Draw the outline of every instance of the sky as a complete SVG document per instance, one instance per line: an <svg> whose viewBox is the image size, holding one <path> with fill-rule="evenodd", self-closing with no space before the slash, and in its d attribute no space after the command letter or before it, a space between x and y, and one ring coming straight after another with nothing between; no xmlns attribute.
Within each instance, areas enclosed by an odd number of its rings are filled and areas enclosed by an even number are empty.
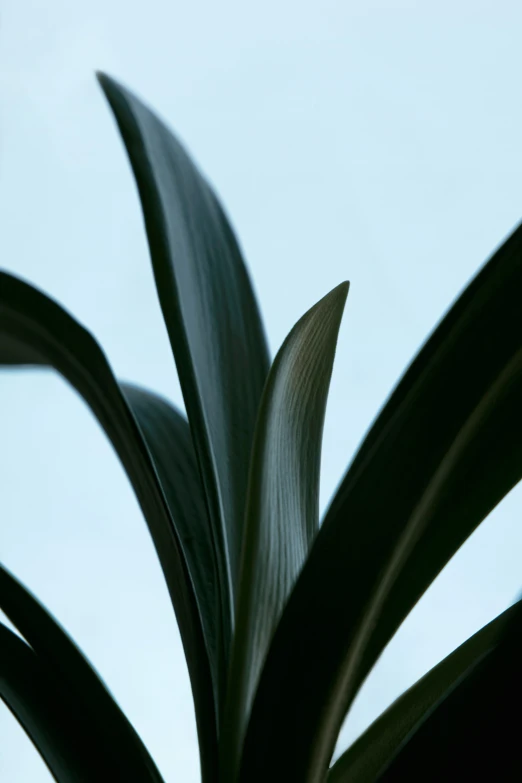
<svg viewBox="0 0 522 783"><path fill-rule="evenodd" d="M385 2L341 0L267 0L263 3L161 0L92 0L88 2L3 0L0 7L0 265L49 293L86 325L102 344L118 377L148 386L182 406L180 390L153 283L137 193L115 125L94 78L95 69L105 70L146 99L179 135L216 188L238 233L260 302L272 355L302 313L343 279L351 281L332 380L323 441L321 508L325 507L364 434L408 363L459 292L522 217L521 5L515 2ZM123 470L95 419L77 395L56 375L40 371L0 371L0 559L39 596L87 654L144 740L166 780L198 781L199 764L189 682L175 619L147 529ZM449 563L393 639L361 691L341 731L336 756L406 687L514 600L521 590L522 492L516 487ZM49 782L49 773L14 718L0 705L0 779L8 783Z"/></svg>

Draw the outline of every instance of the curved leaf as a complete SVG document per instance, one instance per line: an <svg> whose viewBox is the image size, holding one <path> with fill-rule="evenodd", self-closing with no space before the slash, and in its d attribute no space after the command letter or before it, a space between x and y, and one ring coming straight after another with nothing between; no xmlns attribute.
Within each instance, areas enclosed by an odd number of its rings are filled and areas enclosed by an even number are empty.
<svg viewBox="0 0 522 783"><path fill-rule="evenodd" d="M219 618L220 614L218 581L216 565L217 558L213 548L213 542L189 426L184 416L169 402L149 391L127 383L120 383L121 389L138 423L149 449L172 518L175 522L177 534L186 560L201 618L213 677L214 699L218 705L218 670Z"/></svg>
<svg viewBox="0 0 522 783"><path fill-rule="evenodd" d="M451 653L397 699L343 754L332 767L328 775L328 783L370 783L378 778L408 739L432 713L436 708L484 658L494 649L498 642L503 640L503 632L518 607L510 607ZM455 725L455 738L459 737L459 728ZM419 780L425 777L419 773Z"/></svg>
<svg viewBox="0 0 522 783"><path fill-rule="evenodd" d="M416 601L471 532L522 476L522 409L520 405L522 329L519 301L522 288L522 228L517 229L467 288L423 348L374 425L333 500L319 534L281 620L267 660L253 710L244 758L244 780L286 780L292 776L304 783L322 781L345 713L369 670ZM270 721L270 742L262 729Z"/></svg>
<svg viewBox="0 0 522 783"><path fill-rule="evenodd" d="M233 781L237 775L242 742L260 672L277 622L317 532L319 523L319 490L321 443L326 404L339 328L348 290L348 283L343 283L314 305L295 325L284 342L273 363L261 402L253 447L246 515L236 627L224 724L225 753L223 779Z"/></svg>
<svg viewBox="0 0 522 783"><path fill-rule="evenodd" d="M160 561L177 617L187 660L195 704L204 779L215 780L217 746L216 707L213 696L212 674L218 683L218 672L210 668L214 663L211 657L214 634L212 628L203 628L194 591L198 578L191 579L188 563L192 557L190 547L184 552L183 543L191 524L201 524L187 517L173 517L165 500L165 491L174 499L173 487L177 487L180 500L174 510L183 508L187 493L196 493L197 477L194 473L189 484L185 482L186 476L172 473L172 486L163 490L158 475L164 476L173 462L179 444L175 438L169 439L169 451L165 452L159 438L162 432L151 425L144 413L158 407L153 396L142 393L134 414L130 409L104 355L92 336L58 305L33 287L6 273L0 272L0 364L49 366L61 373L82 396L109 437L128 475L142 509ZM201 597L201 603L212 603L213 572L208 574L207 595ZM182 426L173 411L171 418L178 428ZM181 456L188 457L188 450L181 444ZM164 402L157 415L165 419ZM130 392L132 403L136 402L137 395ZM192 573L196 575L198 565L193 563ZM142 431L150 441L146 444ZM178 524L185 534L178 533ZM205 550L205 539L200 544Z"/></svg>
<svg viewBox="0 0 522 783"><path fill-rule="evenodd" d="M233 623L233 612L240 555L249 461L256 416L269 365L268 351L256 301L234 234L214 193L178 141L159 119L130 92L103 73L98 78L114 114L128 153L140 195L158 294L177 367L214 530L216 549L219 553L223 614L223 654L227 662Z"/></svg>
<svg viewBox="0 0 522 783"><path fill-rule="evenodd" d="M154 763L138 735L90 664L67 634L41 604L7 569L0 564L0 608L26 640L41 662L51 671L58 675L62 687L72 696L84 715L90 714L91 720L95 723L97 732L102 735L107 748L119 758L118 765L123 779L138 779L143 781L160 783L162 779Z"/></svg>
<svg viewBox="0 0 522 783"><path fill-rule="evenodd" d="M131 780L142 781L161 780L160 776L143 776L143 767L137 767L135 777L126 777L131 771L124 757L118 757L116 748L111 748L99 734L96 724L82 713L81 704L77 704L69 695L60 680L49 668L42 664L35 652L21 639L0 622L0 697L17 719L33 742L54 778L60 783L91 783L95 780L108 779L121 782Z"/></svg>
<svg viewBox="0 0 522 783"><path fill-rule="evenodd" d="M472 668L406 740L392 761L378 778L379 783L400 783L419 780L435 783L441 781L466 780L516 781L522 779L522 756L520 752L520 724L518 719L522 694L522 680L520 669L522 650L522 608L519 600L496 647Z"/></svg>

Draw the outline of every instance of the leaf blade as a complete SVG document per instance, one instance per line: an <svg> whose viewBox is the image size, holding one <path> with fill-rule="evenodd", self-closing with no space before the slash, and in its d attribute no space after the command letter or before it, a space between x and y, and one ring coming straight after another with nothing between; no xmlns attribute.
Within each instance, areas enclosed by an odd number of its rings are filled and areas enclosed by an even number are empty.
<svg viewBox="0 0 522 783"><path fill-rule="evenodd" d="M519 723L514 716L518 714L522 692L522 681L520 675L520 657L522 653L522 603L518 601L505 625L497 644L462 677L460 681L408 737L378 779L382 783L415 779L419 773L423 780L436 782L444 779L497 780L518 780L522 774L522 762L519 746Z"/></svg>
<svg viewBox="0 0 522 783"><path fill-rule="evenodd" d="M295 325L284 342L273 363L261 401L252 454L236 628L230 673L231 679L225 718L224 780L236 780L241 746L261 669L275 627L319 527L319 486L322 433L328 392L340 324L348 290L348 283L343 283L314 305Z"/></svg>
<svg viewBox="0 0 522 783"><path fill-rule="evenodd" d="M372 665L416 601L461 544L522 475L522 419L520 410L522 326L518 298L522 282L522 228L518 228L493 256L447 314L419 354L376 421L332 501L309 558L285 610L269 654L251 718L243 773L250 782L263 779L285 780L291 766L299 781L316 782L325 774L344 715ZM270 752L260 746L260 727L272 716ZM301 683L311 669L318 673L303 698ZM304 746L297 771L290 760Z"/></svg>
<svg viewBox="0 0 522 783"><path fill-rule="evenodd" d="M220 608L218 602L219 591L217 583L216 554L213 548L213 542L190 431L186 419L170 402L150 391L129 383L121 383L121 389L138 423L151 454L172 518L176 520L176 529L186 561L201 619L213 677L214 700L218 704L219 629L218 625Z"/></svg>
<svg viewBox="0 0 522 783"><path fill-rule="evenodd" d="M158 555L178 621L188 665L195 704L203 774L209 781L214 779L217 755L217 706L214 702L212 677L216 683L220 672L211 670L209 655L212 643L207 644L181 539L176 528L177 522L170 513L154 462L135 417L130 409L103 353L92 336L55 302L28 284L5 272L0 272L0 364L11 366L35 365L52 367L63 375L89 406L108 436L126 471L142 509Z"/></svg>
<svg viewBox="0 0 522 783"><path fill-rule="evenodd" d="M96 733L96 726L79 716L73 703L59 681L47 667L43 666L36 655L26 643L0 622L0 697L31 739L57 783L89 783L108 772L114 780L124 780L118 775L117 760Z"/></svg>
<svg viewBox="0 0 522 783"><path fill-rule="evenodd" d="M485 656L489 654L503 637L502 633L517 607L511 607L467 640L432 669L403 694L346 750L329 771L327 783L366 783L377 779L399 751L401 747L429 716L442 700L446 698Z"/></svg>
<svg viewBox="0 0 522 783"><path fill-rule="evenodd" d="M156 285L175 360L203 480L216 548L220 555L220 577L223 611L223 655L226 661L234 622L234 606L250 452L258 405L269 366L268 350L255 296L234 234L214 193L192 162L182 146L161 121L134 95L105 74L98 74L98 79L113 112L128 153L138 188L146 227Z"/></svg>
<svg viewBox="0 0 522 783"><path fill-rule="evenodd" d="M71 711L76 715L75 705L80 708L86 734L92 735L86 745L85 752L97 759L98 775L107 769L108 761L99 762L108 754L120 780L137 779L151 783L162 783L162 778L153 761L138 735L107 689L103 682L78 648L49 613L25 587L0 563L0 608L27 641L38 662L31 663L20 647L20 655L35 680L33 687L37 689L39 696L36 708L39 715L44 709L43 697L48 703L51 686L59 691L58 699L63 701L63 692L67 693L67 711L61 719L53 709L49 719L56 723L55 730L62 724L66 725L71 718ZM17 693L25 694L25 702L30 698L19 681ZM41 680L49 681L49 686L37 685ZM38 730L39 734L43 729L38 720ZM9 643L10 650L15 644L12 639Z"/></svg>

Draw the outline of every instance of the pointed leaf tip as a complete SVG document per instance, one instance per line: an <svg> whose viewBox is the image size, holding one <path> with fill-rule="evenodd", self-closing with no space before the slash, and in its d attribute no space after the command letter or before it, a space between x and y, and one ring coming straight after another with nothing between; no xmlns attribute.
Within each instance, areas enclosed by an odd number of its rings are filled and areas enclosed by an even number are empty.
<svg viewBox="0 0 522 783"><path fill-rule="evenodd" d="M274 360L261 400L250 466L250 479L245 518L245 532L234 641L223 733L221 737L223 780L236 781L239 770L241 747L259 678L270 642L282 611L318 531L319 515L319 482L321 447L324 418L340 323L349 286L345 282L328 293L302 316L289 333Z"/></svg>
<svg viewBox="0 0 522 783"><path fill-rule="evenodd" d="M330 301L334 302L338 301L343 308L349 291L350 284L349 281L343 281L332 289L313 306L308 312L310 312L326 303ZM306 317L307 313L303 316Z"/></svg>
<svg viewBox="0 0 522 783"><path fill-rule="evenodd" d="M139 193L159 300L173 351L202 482L213 548L216 553L219 615L217 648L220 674L220 693L224 690L234 619L234 611L243 533L243 518L247 489L249 460L259 404L270 365L270 359L259 308L236 236L214 191L183 145L156 114L131 91L106 75L99 73L97 77L114 116L128 154Z"/></svg>

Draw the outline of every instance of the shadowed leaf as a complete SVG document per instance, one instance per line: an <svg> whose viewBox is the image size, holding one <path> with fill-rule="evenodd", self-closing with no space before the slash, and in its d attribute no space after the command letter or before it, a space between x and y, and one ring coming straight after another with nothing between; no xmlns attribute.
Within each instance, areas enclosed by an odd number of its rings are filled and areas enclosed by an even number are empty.
<svg viewBox="0 0 522 783"><path fill-rule="evenodd" d="M0 566L0 608L30 645L31 649L0 624L0 665L3 669L3 698L25 728L58 780L94 780L93 769L97 769L97 776L110 773L111 779L124 781L133 780L149 783L161 783L162 779L143 743L94 670L73 642L39 602L4 567Z"/></svg>
<svg viewBox="0 0 522 783"><path fill-rule="evenodd" d="M201 546L202 563L210 560L212 550L205 522L181 515L181 508L188 513L203 508L202 501L197 499L198 481L194 459L191 466L188 428L180 440L176 438L187 426L173 408L166 414L166 403L147 393L125 388L136 410L131 410L101 350L90 334L56 303L29 285L10 275L0 272L0 365L32 365L53 367L64 376L86 401L110 439L128 475L142 509L158 555L176 613L187 660L195 704L204 780L215 780L217 744L216 713L212 682L218 683L217 662L212 659L215 630L202 622L210 613L200 615L194 587L205 587L206 593L198 598L201 606L214 605L219 599L213 595L215 570L209 571L207 582L198 581L197 572L201 565L193 561ZM187 460L183 475L169 470L178 458ZM186 544L191 525L202 534L197 543ZM169 509L168 499L172 502L177 518ZM158 418L163 422L159 429L154 423ZM168 471L170 475L169 484L164 479Z"/></svg>
<svg viewBox="0 0 522 783"><path fill-rule="evenodd" d="M429 717L437 707L462 681L503 639L503 632L516 611L520 612L519 607L511 607L467 640L404 693L379 717L334 764L328 775L328 783L370 783L376 780L410 737ZM419 775L419 779L424 778L425 768ZM459 736L459 730L455 726L455 736Z"/></svg>
<svg viewBox="0 0 522 783"><path fill-rule="evenodd" d="M423 592L474 529L522 476L522 321L520 305L522 286L522 229L518 228L465 290L422 349L373 426L335 496L277 630L260 682L247 737L242 779L251 783L294 779L304 783L322 782L345 713L376 659Z"/></svg>
<svg viewBox="0 0 522 783"><path fill-rule="evenodd" d="M203 625L207 649L214 677L214 697L217 705L218 633L220 607L218 601L219 592L217 584L216 556L213 547L213 542L190 431L185 417L170 403L152 392L127 383L120 383L121 388L128 403L137 420L149 449L184 553Z"/></svg>
<svg viewBox="0 0 522 783"><path fill-rule="evenodd" d="M454 780L515 781L522 779L522 757L520 751L520 722L518 718L522 694L522 680L520 669L522 650L522 603L518 601L496 646L468 672L407 739L385 771L378 777L379 783L400 783L419 780L435 783Z"/></svg>

